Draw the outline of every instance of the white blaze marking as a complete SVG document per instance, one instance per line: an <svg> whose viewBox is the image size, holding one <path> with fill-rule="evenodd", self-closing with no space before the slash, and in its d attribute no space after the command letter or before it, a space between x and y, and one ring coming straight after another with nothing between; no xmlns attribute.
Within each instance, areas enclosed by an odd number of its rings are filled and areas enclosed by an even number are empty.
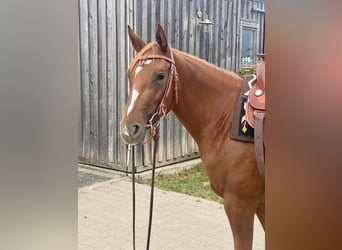
<svg viewBox="0 0 342 250"><path fill-rule="evenodd" d="M129 114L132 110L134 106L134 104L139 94L139 92L137 90L133 89L132 97L131 102L128 108L127 115L129 115Z"/></svg>
<svg viewBox="0 0 342 250"><path fill-rule="evenodd" d="M135 75L136 77L138 73L142 70L142 66L138 66L135 71ZM150 59L148 60L147 60L143 63L147 65L151 63L153 61Z"/></svg>
<svg viewBox="0 0 342 250"><path fill-rule="evenodd" d="M140 66L138 66L135 71L135 75L137 75L142 69L142 67Z"/></svg>

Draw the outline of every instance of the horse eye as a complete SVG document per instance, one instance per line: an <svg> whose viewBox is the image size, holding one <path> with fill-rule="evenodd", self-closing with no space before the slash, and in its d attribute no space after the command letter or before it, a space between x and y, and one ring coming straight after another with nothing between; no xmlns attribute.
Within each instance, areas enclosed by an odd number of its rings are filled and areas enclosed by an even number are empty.
<svg viewBox="0 0 342 250"><path fill-rule="evenodd" d="M157 76L157 80L163 80L165 77L165 75L161 73L160 72Z"/></svg>

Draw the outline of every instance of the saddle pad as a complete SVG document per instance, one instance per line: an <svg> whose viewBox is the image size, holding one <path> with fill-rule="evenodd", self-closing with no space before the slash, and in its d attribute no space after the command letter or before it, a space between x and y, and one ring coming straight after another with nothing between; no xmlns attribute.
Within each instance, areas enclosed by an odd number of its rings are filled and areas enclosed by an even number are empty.
<svg viewBox="0 0 342 250"><path fill-rule="evenodd" d="M247 99L249 91L250 91L252 86L251 82L250 84L248 83L256 77L252 75L246 75L244 78L239 98L237 104L236 109L232 123L230 138L236 140L246 142L254 142L254 128L253 128L247 123L246 116Z"/></svg>

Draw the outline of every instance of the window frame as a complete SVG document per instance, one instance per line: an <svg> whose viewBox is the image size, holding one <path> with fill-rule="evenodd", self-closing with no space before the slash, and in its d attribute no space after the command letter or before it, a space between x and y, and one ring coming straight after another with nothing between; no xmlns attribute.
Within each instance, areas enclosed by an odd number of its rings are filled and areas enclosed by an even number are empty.
<svg viewBox="0 0 342 250"><path fill-rule="evenodd" d="M259 25L256 21L252 20L243 19L240 23L240 43L238 55L238 68L246 68L255 66L257 61L257 56L258 52L257 51L259 47ZM243 36L242 38L243 30L247 30L245 29L254 31L253 44L253 50L254 48L253 55L254 53L253 63L244 62L243 63L241 59L242 53L242 42Z"/></svg>

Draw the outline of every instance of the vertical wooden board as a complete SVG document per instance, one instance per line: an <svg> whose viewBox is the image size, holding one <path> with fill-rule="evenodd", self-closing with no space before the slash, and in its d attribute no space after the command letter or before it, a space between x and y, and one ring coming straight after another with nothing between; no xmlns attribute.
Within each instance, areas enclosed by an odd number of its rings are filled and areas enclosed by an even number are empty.
<svg viewBox="0 0 342 250"><path fill-rule="evenodd" d="M127 6L126 4L127 11L126 9L127 15L126 20L127 18L127 23L125 25L127 30L127 25L129 25L127 24L132 25L130 26L134 28L133 23L134 25L134 18L135 14L134 9L134 4L135 0L127 0L126 2ZM131 58L130 56L129 58ZM131 54L130 55L131 57Z"/></svg>
<svg viewBox="0 0 342 250"><path fill-rule="evenodd" d="M180 145L178 146L179 150L179 155L176 156L175 158L176 158L180 156L184 157L187 153L187 132L183 126L181 124L180 127Z"/></svg>
<svg viewBox="0 0 342 250"><path fill-rule="evenodd" d="M152 163L151 152L151 143L145 144L143 145L141 153L142 153L142 158L143 162L142 164L143 166L147 166L151 164ZM146 131L145 141L149 138L150 134L150 131Z"/></svg>
<svg viewBox="0 0 342 250"><path fill-rule="evenodd" d="M265 21L265 13L258 13L257 15L256 13L257 19L258 24L259 22L259 36L260 40L259 47L259 52L262 53L266 53L263 51L264 47L264 42L265 36L264 38ZM257 3L256 8L263 10L264 8L264 4L262 3Z"/></svg>
<svg viewBox="0 0 342 250"><path fill-rule="evenodd" d="M159 18L160 18L159 14L159 1L153 0L151 2L151 10L150 19L151 17L150 23L150 27L151 39L154 39L154 34L155 34L154 30L156 30L158 24L160 23Z"/></svg>
<svg viewBox="0 0 342 250"><path fill-rule="evenodd" d="M107 54L106 58L107 62L107 67L106 71L107 77L107 118L107 133L108 149L108 153L107 158L109 163L117 163L114 156L117 152L117 144L114 140L115 132L118 125L118 121L116 117L115 107L116 107L116 83L115 79L116 73L115 53L116 54L115 48L116 48L115 30L114 15L115 11L114 7L115 1L107 1L106 16L107 50Z"/></svg>
<svg viewBox="0 0 342 250"><path fill-rule="evenodd" d="M195 56L197 56L200 58L205 59L205 55L204 51L205 47L205 38L203 35L203 25L199 24L199 21L203 20L201 16L199 19L198 17L198 37L197 41L198 45L197 45L198 47L196 51L197 52L199 53ZM198 2L198 10L203 13L204 12L206 11L204 7L204 1L202 0Z"/></svg>
<svg viewBox="0 0 342 250"><path fill-rule="evenodd" d="M232 56L231 58L232 52L232 47L231 43L232 39L232 8L233 0L229 0L227 3L227 6L225 14L226 17L225 28L226 35L224 40L225 44L225 51L226 56L225 61L225 68L231 70L232 68Z"/></svg>
<svg viewBox="0 0 342 250"><path fill-rule="evenodd" d="M134 1L134 14L135 12L134 19L134 30L137 34L141 36L142 34L142 13L141 15L142 9L142 5L143 1Z"/></svg>
<svg viewBox="0 0 342 250"><path fill-rule="evenodd" d="M213 64L215 64L217 65L215 54L215 49L217 42L217 28L218 24L216 20L215 12L216 4L217 1L209 0L211 1L208 1L208 19L214 22L214 25L209 26L209 30L208 35L209 33L208 42L208 61Z"/></svg>
<svg viewBox="0 0 342 250"><path fill-rule="evenodd" d="M126 161L126 148L123 144L119 134L120 130L118 122L121 118L122 111L125 100L125 96L124 92L126 91L126 86L124 82L120 82L121 78L119 78L120 71L119 66L122 62L121 63L120 52L118 43L119 37L118 32L121 22L117 17L117 13L119 10L118 5L118 1L114 1L113 4L114 9L113 12L113 25L114 39L112 60L114 65L113 69L114 89L114 96L115 100L114 105L114 124L113 128L114 132L114 136L113 141L114 139L115 152L114 150L115 155L114 160L115 158L115 163L124 165Z"/></svg>
<svg viewBox="0 0 342 250"><path fill-rule="evenodd" d="M205 47L205 43L203 35L203 29L202 25L199 24L199 21L203 19L199 18L198 21L197 38L196 40L198 48L197 46L196 50L197 54L196 55L197 57L202 58L204 59L203 52L203 48ZM203 5L204 7L203 0L200 1L198 1L198 10L202 12L205 11Z"/></svg>
<svg viewBox="0 0 342 250"><path fill-rule="evenodd" d="M118 86L117 97L118 101L117 106L117 112L118 116L117 117L118 121L121 119L123 108L126 102L127 94L127 86L125 74L126 68L126 30L125 26L126 22L125 15L125 4L121 1L116 1L116 48L117 72L117 82ZM126 161L125 157L126 153L126 147L118 135L117 137L118 147L118 155L119 157L118 162L123 163ZM116 132L119 135L119 126Z"/></svg>
<svg viewBox="0 0 342 250"><path fill-rule="evenodd" d="M204 35L206 35L207 43L208 43L206 49L206 60L211 63L213 63L212 59L212 46L214 42L214 37L213 39L214 33L214 28L213 26L209 26L208 28L208 32ZM212 8L212 4L213 4L212 0L208 0L207 3L206 12L208 16L208 19L212 21L213 19Z"/></svg>
<svg viewBox="0 0 342 250"><path fill-rule="evenodd" d="M235 50L236 57L235 62L236 64L234 72L235 71L236 71L240 68L240 64L241 46L241 11L239 11L241 8L241 2L239 1L237 1L237 6L238 12L237 10L236 25L236 42L235 40L236 46L236 52Z"/></svg>
<svg viewBox="0 0 342 250"><path fill-rule="evenodd" d="M177 48L176 45L176 40L175 35L176 29L174 20L175 18L175 2L173 1L169 1L168 4L169 9L168 10L168 19L169 17L168 24L168 35L169 43L170 43L172 47Z"/></svg>
<svg viewBox="0 0 342 250"><path fill-rule="evenodd" d="M226 1L220 1L218 8L218 20L219 24L218 35L218 51L219 49L218 56L218 66L222 68L224 68L226 67L225 63L226 59L225 40L226 35L227 36L226 30L227 20L225 13L226 10L227 12L227 8L225 4L228 2Z"/></svg>
<svg viewBox="0 0 342 250"><path fill-rule="evenodd" d="M254 1L248 1L247 4L247 19L250 19L255 20L256 16L252 9L253 9L254 3Z"/></svg>
<svg viewBox="0 0 342 250"><path fill-rule="evenodd" d="M177 48L183 50L185 49L183 48L182 47L182 31L183 21L182 16L183 18L182 7L182 0L176 0L175 16L175 20L176 30L178 36L177 38L178 44Z"/></svg>
<svg viewBox="0 0 342 250"><path fill-rule="evenodd" d="M180 19L179 23L180 33L179 32L180 38L180 45L183 51L189 52L188 51L188 34L187 36L188 28L188 16L187 1L180 1L180 8L179 19Z"/></svg>
<svg viewBox="0 0 342 250"><path fill-rule="evenodd" d="M199 24L198 23L200 19L198 18L197 13L200 9L201 8L200 5L199 0L194 0L192 4L193 5L191 5L195 12L196 18L195 16L194 23L194 36L193 47L194 45L193 55L199 57L200 51L199 53L200 47L200 31L201 29Z"/></svg>
<svg viewBox="0 0 342 250"><path fill-rule="evenodd" d="M154 36L157 25L158 15L157 4L155 0L152 0L151 2L150 19L150 29L151 37L152 39L152 36L154 41Z"/></svg>
<svg viewBox="0 0 342 250"><path fill-rule="evenodd" d="M241 0L240 2L240 6L239 10L241 17L247 17L247 4L246 0Z"/></svg>
<svg viewBox="0 0 342 250"><path fill-rule="evenodd" d="M166 160L171 160L173 157L173 145L174 141L173 140L174 136L173 121L173 115L171 114L166 117L167 123L166 122L167 136L167 141L168 143L166 149Z"/></svg>
<svg viewBox="0 0 342 250"><path fill-rule="evenodd" d="M146 36L148 41L153 41L155 37L154 35L155 33L155 27L153 27L152 26L152 1L147 1L147 5L145 10L147 19L146 22ZM152 29L150 28L152 27ZM151 30L153 29L153 31Z"/></svg>
<svg viewBox="0 0 342 250"><path fill-rule="evenodd" d="M246 8L246 19L253 19L252 11L252 7L253 1L247 1L245 2Z"/></svg>
<svg viewBox="0 0 342 250"><path fill-rule="evenodd" d="M107 78L106 74L107 70L107 44L106 39L107 35L106 30L106 0L98 0L98 88L99 122L99 157L99 161L107 162L108 149L107 132Z"/></svg>
<svg viewBox="0 0 342 250"><path fill-rule="evenodd" d="M149 5L150 1L142 1L142 8L140 13L141 17L141 24L142 30L139 32L141 32L141 36L145 42L146 40L147 42L151 40L150 35L148 31L149 31L150 26L148 26L148 17L149 19L148 13Z"/></svg>
<svg viewBox="0 0 342 250"><path fill-rule="evenodd" d="M193 139L190 134L186 131L185 137L187 138L185 138L186 148L185 146L186 150L184 153L184 155L188 155L191 154L192 150L192 145Z"/></svg>
<svg viewBox="0 0 342 250"><path fill-rule="evenodd" d="M83 121L82 120L82 98L81 93L82 93L81 74L81 69L79 69L78 76L78 156L82 156L83 152L83 140L82 135L83 133L82 128L83 130L82 125ZM82 61L80 59L80 52L79 50L78 57L78 62ZM79 43L80 45L80 40Z"/></svg>
<svg viewBox="0 0 342 250"><path fill-rule="evenodd" d="M90 158L90 122L89 91L89 45L88 12L88 4L87 0L81 0L79 4L80 12L80 56L81 78L80 76L81 84L81 111L80 109L82 120L82 145L80 145L82 149L82 157L86 158Z"/></svg>
<svg viewBox="0 0 342 250"><path fill-rule="evenodd" d="M165 125L166 119L163 119L160 123L159 127L159 131L160 135L159 140L158 155L157 157L158 161L163 161L165 158L165 149L167 145L166 134L166 130Z"/></svg>
<svg viewBox="0 0 342 250"><path fill-rule="evenodd" d="M229 69L229 62L230 58L229 53L229 38L230 34L229 29L229 12L230 0L223 2L223 6L221 12L224 19L223 34L223 38L222 43L224 54L224 58L222 58L222 64L225 69Z"/></svg>
<svg viewBox="0 0 342 250"><path fill-rule="evenodd" d="M227 20L226 27L226 34L227 34L225 42L226 57L225 68L230 70L232 68L231 65L231 42L232 32L231 28L232 24L232 8L233 0L228 0L227 3L226 14L225 12L226 18L226 22Z"/></svg>
<svg viewBox="0 0 342 250"><path fill-rule="evenodd" d="M206 33L204 32L203 34L205 38L205 40L204 38L206 44L204 48L205 48L205 52L204 59L209 62L211 54L210 50L211 44L210 44L212 37L211 39L212 33L212 27L208 27L208 32ZM211 6L211 0L207 0L209 1L205 1L205 13L207 13L208 17L209 18Z"/></svg>
<svg viewBox="0 0 342 250"><path fill-rule="evenodd" d="M220 17L221 3L223 1L219 1L215 2L215 7L213 12L214 14L213 18L215 25L215 33L216 31L215 39L215 43L214 52L213 50L215 64L219 67L221 67L220 54L221 52L220 47L221 49L220 45L221 39L220 41L221 29L221 15Z"/></svg>
<svg viewBox="0 0 342 250"><path fill-rule="evenodd" d="M198 24L199 19L197 15L198 10L199 12L198 0L195 0L190 2L190 16L192 17L190 23L192 33L189 34L190 38L189 43L189 53L195 56L198 56L199 54L199 36L200 28Z"/></svg>
<svg viewBox="0 0 342 250"><path fill-rule="evenodd" d="M259 24L259 28L257 32L258 32L257 34L257 38L260 42L258 44L257 50L257 54L262 53L261 46L262 48L262 37L261 33L263 29L262 19L260 14L253 11L251 11L252 13L253 20L254 20ZM256 4L252 6L259 7L259 5L258 3L254 3Z"/></svg>
<svg viewBox="0 0 342 250"><path fill-rule="evenodd" d="M181 137L181 126L178 120L174 115L173 118L173 127L174 133L173 148L173 157L174 159L178 157L176 156L181 156L181 142L182 144Z"/></svg>
<svg viewBox="0 0 342 250"><path fill-rule="evenodd" d="M164 29L164 31L167 27L167 18L166 11L167 1L165 0L159 1L160 5L159 6L160 10L159 8L160 16L160 23L161 25Z"/></svg>
<svg viewBox="0 0 342 250"><path fill-rule="evenodd" d="M253 1L252 1L248 3L248 11L249 13L248 18L255 20L256 20L256 19L258 15L257 13L253 11L255 4L254 6L255 2ZM257 2L256 4L258 4Z"/></svg>
<svg viewBox="0 0 342 250"><path fill-rule="evenodd" d="M184 126L182 126L182 132L181 130L182 138L182 156L185 156L189 154L192 150L191 151L191 146L193 139Z"/></svg>
<svg viewBox="0 0 342 250"><path fill-rule="evenodd" d="M97 30L98 26L97 6L97 0L89 0L89 39L90 39L89 43L90 65L90 119L91 117L90 124L90 144L91 148L90 153L90 159L96 161L98 158L98 151L99 147L98 132L99 127L98 126L99 117L98 110L98 49L98 34Z"/></svg>
<svg viewBox="0 0 342 250"><path fill-rule="evenodd" d="M230 42L230 50L231 62L230 67L232 71L235 71L235 48L236 30L236 21L235 23L236 17L236 0L232 0L231 11L230 29L231 33L230 39L229 44Z"/></svg>
<svg viewBox="0 0 342 250"><path fill-rule="evenodd" d="M188 42L188 51L191 55L195 55L195 38L197 17L196 10L194 3L194 1L188 1L188 11L189 15L188 20L188 32L187 30L188 38L187 36Z"/></svg>
<svg viewBox="0 0 342 250"><path fill-rule="evenodd" d="M238 19L239 13L238 9L240 0L233 0L233 9L232 28L232 42L231 40L232 48L232 70L235 71L237 70L237 64L238 66L237 60L239 60L240 59L236 57L237 50L240 48L237 45L238 38L237 29L237 28L239 25L240 20Z"/></svg>
<svg viewBox="0 0 342 250"><path fill-rule="evenodd" d="M220 23L219 25L218 18L219 18L217 10L218 10L217 5L218 5L218 1L212 1L210 5L209 11L210 15L210 20L215 24L211 26L212 32L212 41L210 44L209 51L211 55L211 63L215 64L215 65L219 66L218 59L218 40L219 32L218 34Z"/></svg>
<svg viewBox="0 0 342 250"><path fill-rule="evenodd" d="M202 53L201 54L201 58L207 61L209 60L209 46L210 46L209 42L210 32L211 28L209 26L209 30L208 32L204 32L205 27L203 26L205 25L201 25L201 31L202 37L201 41L203 42L201 48ZM203 1L203 8L202 12L207 13L205 14L209 15L209 6L207 1ZM202 18L203 20L203 17Z"/></svg>

